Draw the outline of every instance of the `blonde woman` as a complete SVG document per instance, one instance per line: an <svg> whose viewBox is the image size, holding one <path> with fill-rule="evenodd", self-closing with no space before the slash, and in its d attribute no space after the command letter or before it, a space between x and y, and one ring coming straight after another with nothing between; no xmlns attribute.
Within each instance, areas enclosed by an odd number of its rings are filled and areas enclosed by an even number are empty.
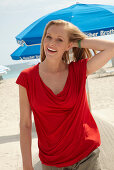
<svg viewBox="0 0 114 170"><path fill-rule="evenodd" d="M31 136L32 120L31 116L33 112L36 129L38 137L39 157L42 164L42 170L72 170L70 169L79 170L101 170L99 159L99 153L100 151L99 147L101 143L99 131L89 108L87 99L85 86L87 77L99 69L111 59L114 55L114 41L97 40L93 38L89 38L77 28L77 27L70 23L62 20L55 20L49 22L46 26L41 44L41 62L36 65L22 71L17 79L16 83L19 84L20 113L20 141L23 164L23 170L33 170L31 147ZM69 52L72 48L73 58L69 58ZM90 49L92 49L95 54L92 58ZM99 53L95 53L96 49Z"/></svg>

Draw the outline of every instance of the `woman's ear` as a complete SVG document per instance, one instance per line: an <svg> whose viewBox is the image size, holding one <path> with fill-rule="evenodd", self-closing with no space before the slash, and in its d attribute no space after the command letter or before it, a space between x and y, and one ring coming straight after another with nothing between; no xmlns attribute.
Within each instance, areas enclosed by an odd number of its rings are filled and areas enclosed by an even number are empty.
<svg viewBox="0 0 114 170"><path fill-rule="evenodd" d="M71 41L68 45L67 50L68 51L73 47L73 43Z"/></svg>

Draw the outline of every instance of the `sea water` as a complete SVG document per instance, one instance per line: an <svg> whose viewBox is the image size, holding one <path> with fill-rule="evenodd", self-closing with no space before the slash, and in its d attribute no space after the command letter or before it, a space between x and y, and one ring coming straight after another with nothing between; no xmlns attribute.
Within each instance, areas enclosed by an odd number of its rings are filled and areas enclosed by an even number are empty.
<svg viewBox="0 0 114 170"><path fill-rule="evenodd" d="M24 63L19 64L21 63L18 64L6 65L4 66L6 66L11 70L7 71L7 74L2 75L3 80L4 79L17 78L21 72L23 70L27 68L32 67L32 66L37 64L38 62L35 63L35 64L28 62Z"/></svg>
<svg viewBox="0 0 114 170"><path fill-rule="evenodd" d="M19 64L5 65L6 66L11 69L9 70L11 71L7 71L7 74L2 75L3 79L17 78L21 72L23 70L27 68L32 67L32 66L37 64L39 61L35 62L34 64L29 62ZM107 63L111 64L111 60Z"/></svg>

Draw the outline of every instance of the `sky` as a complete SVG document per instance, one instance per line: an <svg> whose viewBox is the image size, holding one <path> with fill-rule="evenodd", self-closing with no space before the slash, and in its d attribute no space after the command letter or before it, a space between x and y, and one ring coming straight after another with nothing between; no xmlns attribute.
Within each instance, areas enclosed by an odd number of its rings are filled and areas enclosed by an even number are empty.
<svg viewBox="0 0 114 170"><path fill-rule="evenodd" d="M60 9L68 7L71 5L75 4L77 2L84 3L97 4L114 5L114 0L107 1L103 0L93 0L91 3L91 0L78 0L80 1L72 0L25 0L0 0L0 46L0 65L6 65L19 63L24 61L18 61L12 60L10 55L16 50L19 46L16 41L15 37L28 26L39 18L51 12L53 12ZM114 41L114 35L112 35L113 39Z"/></svg>

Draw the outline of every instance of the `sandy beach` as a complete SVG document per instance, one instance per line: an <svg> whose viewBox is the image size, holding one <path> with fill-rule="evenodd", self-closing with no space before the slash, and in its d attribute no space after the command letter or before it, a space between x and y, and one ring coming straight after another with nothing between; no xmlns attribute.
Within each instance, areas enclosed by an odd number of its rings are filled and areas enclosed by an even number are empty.
<svg viewBox="0 0 114 170"><path fill-rule="evenodd" d="M5 170L17 170L21 169L22 164L21 161L21 157L19 139L19 111L18 86L15 82L17 78L12 78L14 79L2 80L0 82L0 169ZM91 107L91 111L96 120L100 126L99 129L101 133L102 139L104 143L103 145L103 149L102 153L106 151L106 150L110 152L112 146L114 142L114 135L113 137L114 131L114 74L112 75L106 75L102 76L101 74L99 77L99 73L89 76L88 79L89 91ZM36 156L39 161L39 158L35 155L38 155L37 139L35 131L33 131L32 146L33 163L35 160L36 162L35 158ZM103 167L104 170L113 170L114 168L112 164L111 168L109 167ZM107 70L114 70L114 66L113 68L108 67L103 69ZM105 157L101 160L105 162ZM108 140L104 142L105 138ZM113 152L111 156L114 156ZM110 128L110 133L109 131ZM112 144L111 146L109 145Z"/></svg>

